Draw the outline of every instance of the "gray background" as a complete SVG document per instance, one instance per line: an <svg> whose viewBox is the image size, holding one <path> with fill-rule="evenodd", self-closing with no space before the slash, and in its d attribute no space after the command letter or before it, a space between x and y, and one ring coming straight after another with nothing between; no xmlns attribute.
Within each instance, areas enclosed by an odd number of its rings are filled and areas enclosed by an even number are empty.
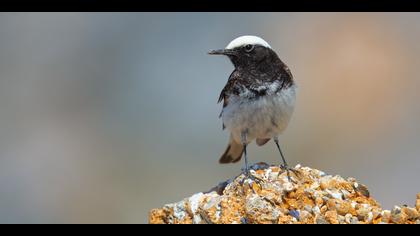
<svg viewBox="0 0 420 236"><path fill-rule="evenodd" d="M226 58L205 55L211 49L223 48L235 37L247 34L258 35L266 39L289 66L299 86L297 106L289 127L280 139L287 159L292 166L299 163L346 177L353 176L369 187L373 196L387 208L397 204L414 204L415 194L420 191L419 179L420 127L419 85L420 51L420 14L411 13L88 13L0 13L0 223L146 223L149 209L179 200L199 191L206 191L217 183L238 174L243 164L219 165L217 161L228 141L228 133L221 130L221 121L217 118L222 105L215 102L233 67ZM262 148L250 145L250 162L262 161L279 164L280 160L274 144L270 142Z"/></svg>

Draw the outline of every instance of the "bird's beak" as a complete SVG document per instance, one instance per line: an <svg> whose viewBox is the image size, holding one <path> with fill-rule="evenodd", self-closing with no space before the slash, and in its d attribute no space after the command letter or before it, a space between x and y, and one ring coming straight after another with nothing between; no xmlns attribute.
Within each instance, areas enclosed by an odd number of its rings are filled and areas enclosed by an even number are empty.
<svg viewBox="0 0 420 236"><path fill-rule="evenodd" d="M208 54L213 55L235 55L235 52L233 50L229 49L221 49L217 50L213 50L209 52L208 53Z"/></svg>

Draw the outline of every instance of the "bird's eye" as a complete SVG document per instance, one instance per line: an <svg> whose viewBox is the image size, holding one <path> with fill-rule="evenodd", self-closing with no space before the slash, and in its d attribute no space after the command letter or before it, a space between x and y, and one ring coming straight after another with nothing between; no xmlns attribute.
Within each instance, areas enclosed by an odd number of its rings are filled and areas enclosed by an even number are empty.
<svg viewBox="0 0 420 236"><path fill-rule="evenodd" d="M254 48L254 46L250 44L248 44L244 46L245 51L247 52L251 52Z"/></svg>

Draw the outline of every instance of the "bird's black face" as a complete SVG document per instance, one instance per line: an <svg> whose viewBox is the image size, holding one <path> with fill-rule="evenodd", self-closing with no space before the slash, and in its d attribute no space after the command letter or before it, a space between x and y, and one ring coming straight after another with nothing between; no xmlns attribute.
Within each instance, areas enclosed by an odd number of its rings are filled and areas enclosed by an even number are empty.
<svg viewBox="0 0 420 236"><path fill-rule="evenodd" d="M265 61L269 61L273 53L276 54L272 50L266 47L259 45L250 44L246 44L232 49L228 49L214 50L208 53L214 55L224 55L228 56L236 68L253 68L255 69L263 65Z"/></svg>

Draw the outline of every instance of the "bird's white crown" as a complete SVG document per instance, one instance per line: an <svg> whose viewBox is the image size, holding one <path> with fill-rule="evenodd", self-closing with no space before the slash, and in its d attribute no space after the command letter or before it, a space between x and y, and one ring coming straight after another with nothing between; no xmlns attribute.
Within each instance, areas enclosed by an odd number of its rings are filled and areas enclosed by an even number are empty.
<svg viewBox="0 0 420 236"><path fill-rule="evenodd" d="M233 49L238 47L243 46L247 44L256 45L261 45L268 48L272 48L271 47L266 41L261 38L256 36L247 35L245 36L241 36L235 39L228 44L225 49Z"/></svg>

